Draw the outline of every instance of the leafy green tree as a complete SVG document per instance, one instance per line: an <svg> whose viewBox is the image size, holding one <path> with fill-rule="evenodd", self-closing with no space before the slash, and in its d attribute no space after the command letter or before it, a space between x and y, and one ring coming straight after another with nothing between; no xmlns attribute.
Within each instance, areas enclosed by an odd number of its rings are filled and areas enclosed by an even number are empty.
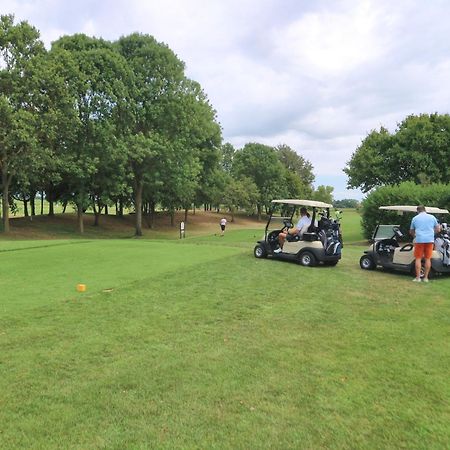
<svg viewBox="0 0 450 450"><path fill-rule="evenodd" d="M214 206L220 212L220 207L223 201L223 194L227 185L232 182L233 178L230 173L225 172L222 168L217 168L209 174L205 181L203 197L203 201L205 202L205 210L209 206Z"/></svg>
<svg viewBox="0 0 450 450"><path fill-rule="evenodd" d="M313 168L312 164L297 153L287 145L283 144L276 147L278 154L280 160L286 169L291 172L297 175L300 181L304 185L303 191L312 191L312 184L314 181L315 177L313 173Z"/></svg>
<svg viewBox="0 0 450 450"><path fill-rule="evenodd" d="M423 183L450 183L450 114L445 114L422 114L418 116L413 115L409 116L400 124L396 133L394 150L397 167L394 171L399 172L399 181L412 181L418 184Z"/></svg>
<svg viewBox="0 0 450 450"><path fill-rule="evenodd" d="M367 192L377 186L394 183L396 179L398 168L393 167L395 166L393 151L394 138L385 127L381 127L379 131L374 130L370 132L353 154L344 171L348 176L348 188L360 188L363 192Z"/></svg>
<svg viewBox="0 0 450 450"><path fill-rule="evenodd" d="M187 155L186 148L183 147L182 141L175 141L166 147L164 154L164 161L161 165L160 172L164 180L164 184L159 195L162 206L166 208L170 213L171 221L171 225L174 226L174 215L175 209L182 207L185 211L185 221L187 221L187 212L195 197L198 186L198 175L201 169L201 164L199 160L191 155Z"/></svg>
<svg viewBox="0 0 450 450"><path fill-rule="evenodd" d="M233 163L233 173L236 178L247 177L253 181L257 187L259 192L259 197L257 201L257 209L258 219L260 219L264 207L268 209L272 200L280 195L284 190L284 177L285 171L276 151L273 147L257 143L247 143L242 150L236 151Z"/></svg>
<svg viewBox="0 0 450 450"><path fill-rule="evenodd" d="M233 160L236 150L233 145L229 143L226 143L221 146L221 151L220 164L222 169L227 173L231 173L233 164Z"/></svg>
<svg viewBox="0 0 450 450"><path fill-rule="evenodd" d="M208 175L214 170L218 163L221 138L220 128L215 119L216 114L209 103L199 84L186 78L184 72L184 65L166 45L157 42L153 37L147 35L133 34L122 38L115 44L129 65L134 76L132 87L129 92L128 102L131 113L128 119L124 122L121 130L122 140L133 145L128 145L128 163L130 179L132 178L136 212L136 235L142 235L142 218L140 210L143 195L151 205L155 205L157 201L163 202L171 211L180 206L185 208L202 194L199 186L204 185ZM163 178L164 168L163 164L174 169ZM139 134L137 146L133 144ZM146 139L148 145L142 145Z"/></svg>
<svg viewBox="0 0 450 450"><path fill-rule="evenodd" d="M310 185L305 185L301 179L299 178L297 174L289 170L285 169L284 173L283 188L283 192L282 196L286 198L307 198L311 197L312 189Z"/></svg>
<svg viewBox="0 0 450 450"><path fill-rule="evenodd" d="M331 204L333 203L333 195L334 187L330 186L323 185L319 185L315 191L313 193L313 199L319 201L320 201Z"/></svg>
<svg viewBox="0 0 450 450"><path fill-rule="evenodd" d="M365 193L378 186L396 184L406 181L411 181L417 183L430 183L435 182L448 183L450 179L450 115L429 114L423 114L418 116L412 115L400 123L395 133L391 135L386 128L381 127L379 131L372 130L353 154L344 171L348 176L348 187L353 188L360 188Z"/></svg>
<svg viewBox="0 0 450 450"><path fill-rule="evenodd" d="M217 122L216 112L212 107L206 95L199 84L192 80L187 79L182 83L182 87L178 101L178 138L182 144L178 153L187 168L187 173L191 176L193 167L199 166L198 174L195 180L195 195L190 201L201 205L209 197L205 188L211 175L218 166L220 158L220 148L222 139L220 126ZM181 205L186 209L189 203Z"/></svg>
<svg viewBox="0 0 450 450"><path fill-rule="evenodd" d="M65 163L60 154L60 149L64 148L70 140L74 140L70 133L77 120L76 112L73 107L74 103L69 81L70 67L74 62L68 52L55 50L38 55L28 69L34 81L34 98L38 100L39 108L35 128L39 150L39 158L35 158L33 165L27 166L25 173L25 186L28 190L33 214L34 214L34 207L33 203L36 192L41 191L41 206L44 192L49 203L49 215L53 215L54 193L54 186L61 182L61 175L64 171Z"/></svg>
<svg viewBox="0 0 450 450"><path fill-rule="evenodd" d="M38 31L26 22L14 23L14 17L10 15L1 15L0 20L0 163L2 194L2 212L3 228L5 232L9 232L9 188L14 176L25 167L32 164L37 157L37 144L34 124L38 113L38 105L34 97L36 84L29 70L33 60L36 56L45 52L44 46L40 40Z"/></svg>
<svg viewBox="0 0 450 450"><path fill-rule="evenodd" d="M170 138L177 135L177 127L175 110L178 105L177 98L181 84L184 79L184 65L167 46L159 43L151 36L135 33L119 39L115 44L118 51L125 59L133 75L133 79L128 92L128 109L130 113L122 123L120 131L120 138L127 150L127 158L128 178L132 180L131 185L133 190L135 210L135 232L137 236L142 235L142 210L144 187L146 186L152 189L146 196L149 202L154 205L159 196L155 189L162 186L159 162L164 161L164 153L171 145Z"/></svg>
<svg viewBox="0 0 450 450"><path fill-rule="evenodd" d="M236 211L241 210L252 211L257 204L259 197L259 192L257 186L250 178L246 177L239 179L233 179L230 175L226 174L228 179L222 193L222 198L221 200L228 209L231 214L231 221L235 221L235 215Z"/></svg>
<svg viewBox="0 0 450 450"><path fill-rule="evenodd" d="M126 111L127 87L129 75L125 61L108 42L80 34L63 37L53 43L52 49L67 51L73 60L66 78L74 97L73 102L78 121L72 123L73 127L62 151L66 169L65 178L68 186L73 195L73 200L77 207L78 229L81 234L84 230L83 212L87 208L91 191L95 183L96 178L104 179L111 170L102 171L98 169L116 160L111 154L121 149L115 137L117 118Z"/></svg>

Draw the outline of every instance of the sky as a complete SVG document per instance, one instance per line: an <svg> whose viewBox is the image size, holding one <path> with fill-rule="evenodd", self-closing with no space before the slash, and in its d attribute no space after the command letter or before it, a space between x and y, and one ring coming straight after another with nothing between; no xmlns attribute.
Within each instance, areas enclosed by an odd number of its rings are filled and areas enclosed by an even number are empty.
<svg viewBox="0 0 450 450"><path fill-rule="evenodd" d="M352 198L361 199L364 195L358 190L346 190L347 178L343 171L352 154L371 130L384 126L394 133L398 124L410 114L433 113L450 113L450 3L446 0L123 0L72 1L60 0L0 0L0 14L15 14L16 21L25 20L38 29L47 47L62 35L80 33L112 40L134 32L153 35L158 41L166 43L186 65L186 75L201 84L216 111L222 128L224 140L239 149L249 141L275 146L285 143L313 164L317 184L334 185L334 199Z"/></svg>

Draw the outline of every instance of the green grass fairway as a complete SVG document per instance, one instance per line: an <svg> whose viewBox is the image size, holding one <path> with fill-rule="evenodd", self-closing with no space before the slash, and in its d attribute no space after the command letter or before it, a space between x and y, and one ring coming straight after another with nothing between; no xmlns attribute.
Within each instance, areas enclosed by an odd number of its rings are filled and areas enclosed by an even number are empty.
<svg viewBox="0 0 450 450"><path fill-rule="evenodd" d="M362 234L361 225L361 217L360 213L353 209L343 209L342 212L343 212L341 225L343 236L344 242L348 244L361 244L364 242L364 238Z"/></svg>
<svg viewBox="0 0 450 450"><path fill-rule="evenodd" d="M224 238L211 234L177 241L123 239L107 240L0 241L0 449L32 448L39 449L300 449L445 449L450 441L449 348L449 305L450 277L441 277L428 284L415 285L409 276L378 271L362 271L357 263L364 247L346 244L343 259L336 267L305 268L295 264L253 258L253 247L262 232L250 230L227 231ZM359 241L356 212L347 219L347 232ZM76 283L85 283L89 289L84 293L75 292Z"/></svg>

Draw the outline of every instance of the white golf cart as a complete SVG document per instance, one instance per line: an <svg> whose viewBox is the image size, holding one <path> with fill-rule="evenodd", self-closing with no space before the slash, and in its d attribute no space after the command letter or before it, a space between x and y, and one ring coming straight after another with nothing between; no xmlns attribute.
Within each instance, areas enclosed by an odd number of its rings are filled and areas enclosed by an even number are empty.
<svg viewBox="0 0 450 450"><path fill-rule="evenodd" d="M339 218L331 219L330 214L331 204L317 201L296 199L288 199L284 200L273 200L263 239L258 241L254 249L254 257L259 258L268 258L287 260L293 260L305 266L314 266L320 263L331 266L336 265L341 258L342 241L340 231ZM311 224L301 237L297 235L285 241L281 252L275 252L279 247L278 234L293 227L293 218L300 207L310 208L311 214Z"/></svg>
<svg viewBox="0 0 450 450"><path fill-rule="evenodd" d="M372 238L373 243L360 259L360 268L367 270L372 270L379 266L388 269L400 271L415 274L415 260L413 252L413 244L409 235L409 230L400 230L400 225L384 224L378 224L375 229ZM446 223L441 223L442 231L435 236L435 248L432 255L430 277L437 273L450 273L450 231ZM392 206L380 206L379 209L386 211L395 211L399 216L409 212L412 218L417 212L417 206L403 205L394 205ZM448 210L434 207L425 207L427 213L437 215L438 219L443 215L448 214ZM422 264L422 277L424 268Z"/></svg>

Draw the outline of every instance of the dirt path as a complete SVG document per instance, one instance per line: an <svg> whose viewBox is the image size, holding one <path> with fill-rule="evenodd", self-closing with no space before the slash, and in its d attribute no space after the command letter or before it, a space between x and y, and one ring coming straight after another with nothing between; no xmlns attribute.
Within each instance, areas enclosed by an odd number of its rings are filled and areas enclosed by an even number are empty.
<svg viewBox="0 0 450 450"><path fill-rule="evenodd" d="M75 213L67 213L65 214L58 214L53 217L42 215L35 216L31 219L26 217L14 218L10 220L11 231L7 237L0 232L0 239L46 239L83 237L88 238L109 238L134 236L134 214L128 214L121 218L114 215L101 215L99 227L94 227L94 215L90 214L85 214L85 232L83 236L76 233L77 222ZM237 215L232 223L230 214L196 210L195 214L189 210L186 226L186 231L190 236L220 231L219 222L223 216L228 220L227 229L263 228L264 221L258 222L256 218L243 215ZM185 220L184 210L175 214L174 226L170 226L170 215L161 212L156 215L153 228L149 228L147 222L143 220L143 231L144 237L153 238L174 238L178 237L180 222Z"/></svg>

